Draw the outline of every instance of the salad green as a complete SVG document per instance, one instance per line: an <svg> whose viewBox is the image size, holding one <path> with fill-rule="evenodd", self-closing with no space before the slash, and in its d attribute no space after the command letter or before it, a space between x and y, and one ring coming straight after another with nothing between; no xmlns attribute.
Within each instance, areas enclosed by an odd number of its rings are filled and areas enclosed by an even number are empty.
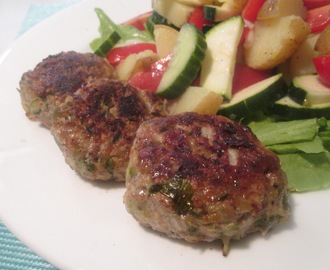
<svg viewBox="0 0 330 270"><path fill-rule="evenodd" d="M98 17L100 23L99 28L100 37L94 39L90 44L91 49L97 54L102 55L100 56L105 56L108 51L118 43L122 43L133 40L137 40L147 42L153 42L153 38L151 34L147 31L141 31L134 27L130 25L122 25L114 23L107 15L103 10L99 8L95 8L95 11Z"/></svg>
<svg viewBox="0 0 330 270"><path fill-rule="evenodd" d="M303 192L322 189L330 187L330 147L329 143L330 137L330 121L323 118L316 118L303 120L281 121L275 121L269 117L261 121L253 121L248 125L262 143L269 149L277 154L281 160L282 168L286 174L289 182L289 187L292 192Z"/></svg>

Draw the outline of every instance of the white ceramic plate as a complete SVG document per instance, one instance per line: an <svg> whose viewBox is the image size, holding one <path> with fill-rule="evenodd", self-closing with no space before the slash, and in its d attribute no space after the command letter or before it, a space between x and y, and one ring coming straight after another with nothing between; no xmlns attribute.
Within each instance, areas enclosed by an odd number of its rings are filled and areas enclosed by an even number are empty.
<svg viewBox="0 0 330 270"><path fill-rule="evenodd" d="M229 256L225 258L221 254L221 242L192 245L176 240L172 240L142 227L126 212L122 199L125 189L124 184L95 184L82 180L65 163L63 157L48 130L26 118L20 104L20 99L17 89L22 73L32 68L46 56L68 50L89 51L89 42L97 35L98 21L93 7L101 7L117 22L126 20L151 9L150 0L96 0L90 0L74 6L50 18L22 36L0 60L0 218L16 236L36 252L54 265L63 269L228 269L330 269L329 251L330 235L330 190L291 196L293 215L289 223L273 230L268 236L254 235L233 243Z"/></svg>

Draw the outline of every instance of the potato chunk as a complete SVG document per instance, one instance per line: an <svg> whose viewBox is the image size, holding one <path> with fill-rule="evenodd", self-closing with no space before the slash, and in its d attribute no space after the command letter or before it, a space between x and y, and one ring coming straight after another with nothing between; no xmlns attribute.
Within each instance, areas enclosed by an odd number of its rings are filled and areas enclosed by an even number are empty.
<svg viewBox="0 0 330 270"><path fill-rule="evenodd" d="M177 0L177 2L185 5L189 5L198 6L212 4L213 2L213 0Z"/></svg>
<svg viewBox="0 0 330 270"><path fill-rule="evenodd" d="M222 96L217 93L201 87L190 86L186 90L180 97L175 100L170 104L169 109L171 115L187 112L195 112L201 114L216 114L223 100Z"/></svg>
<svg viewBox="0 0 330 270"><path fill-rule="evenodd" d="M310 32L310 28L301 17L293 15L270 20L256 21L253 31L252 30L244 45L245 60L247 65L256 69L270 69L275 67L289 58L307 37Z"/></svg>
<svg viewBox="0 0 330 270"><path fill-rule="evenodd" d="M154 26L154 35L156 44L157 52L160 58L166 57L168 54L172 53L176 44L177 38L179 33L180 32L175 29L169 26L160 24Z"/></svg>
<svg viewBox="0 0 330 270"><path fill-rule="evenodd" d="M319 53L323 55L325 55L330 54L330 25L328 25L321 33L317 41L316 42L314 49Z"/></svg>
<svg viewBox="0 0 330 270"><path fill-rule="evenodd" d="M318 39L320 35L321 34L318 34L314 35L310 35L295 52L291 57L289 61L290 71L291 76L293 77L306 74L311 74L316 73L316 70L312 60L315 57L319 56L320 54L316 51L314 49L315 44Z"/></svg>
<svg viewBox="0 0 330 270"><path fill-rule="evenodd" d="M156 62L159 58L160 57L151 50L146 50L139 53L130 55L122 61L120 62L116 68L116 73L119 80L126 81L137 72L147 69L152 63Z"/></svg>
<svg viewBox="0 0 330 270"><path fill-rule="evenodd" d="M257 19L257 20L261 20L278 18L293 15L299 16L304 19L306 18L307 11L302 0L266 0L263 5L258 14Z"/></svg>
<svg viewBox="0 0 330 270"><path fill-rule="evenodd" d="M165 18L172 24L180 28L184 23L188 21L189 18L194 10L194 6L191 6L183 4L174 0L159 0L155 1L152 1L152 9Z"/></svg>

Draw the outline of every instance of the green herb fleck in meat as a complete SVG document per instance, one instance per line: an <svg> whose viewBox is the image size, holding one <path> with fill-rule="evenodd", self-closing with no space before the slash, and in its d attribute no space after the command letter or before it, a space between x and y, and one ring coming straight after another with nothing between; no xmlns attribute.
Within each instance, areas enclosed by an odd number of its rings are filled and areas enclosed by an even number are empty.
<svg viewBox="0 0 330 270"><path fill-rule="evenodd" d="M172 178L168 180L168 181L161 185L159 184L152 185L148 191L152 194L159 192L168 197L172 199L173 205L176 212L180 215L186 215L194 210L192 199L193 193L193 189L191 185L187 179L176 178Z"/></svg>

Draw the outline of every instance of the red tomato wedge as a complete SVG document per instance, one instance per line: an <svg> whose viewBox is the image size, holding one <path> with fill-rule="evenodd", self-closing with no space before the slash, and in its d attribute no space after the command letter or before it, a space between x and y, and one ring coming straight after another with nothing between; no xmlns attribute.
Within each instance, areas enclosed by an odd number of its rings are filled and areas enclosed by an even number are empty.
<svg viewBox="0 0 330 270"><path fill-rule="evenodd" d="M233 94L234 94L245 88L265 79L269 78L272 74L270 70L256 70L249 67L243 64L237 64L235 67L235 71L233 80L232 93Z"/></svg>
<svg viewBox="0 0 330 270"><path fill-rule="evenodd" d="M197 7L196 7L191 15L190 20L189 18L188 23L194 24L195 26L201 30L203 30L203 26L206 25L211 25L212 23L211 21L204 19L204 14L203 7L201 6Z"/></svg>
<svg viewBox="0 0 330 270"><path fill-rule="evenodd" d="M308 9L312 9L324 6L330 4L330 0L304 0L303 3L304 1L304 6Z"/></svg>
<svg viewBox="0 0 330 270"><path fill-rule="evenodd" d="M107 54L107 58L110 64L114 65L115 66L117 65L128 56L131 54L138 53L147 50L151 50L156 53L156 45L152 43L138 43L134 44L120 47L117 47L113 49Z"/></svg>
<svg viewBox="0 0 330 270"><path fill-rule="evenodd" d="M249 0L249 1L245 7L242 12L242 16L244 20L251 22L255 22L255 21L257 17L258 13L265 1L266 0Z"/></svg>
<svg viewBox="0 0 330 270"><path fill-rule="evenodd" d="M244 25L243 31L240 42L239 41L239 46L242 46L244 43L250 31L250 27L246 25Z"/></svg>
<svg viewBox="0 0 330 270"><path fill-rule="evenodd" d="M325 56L321 56L314 58L313 57L313 62L321 81L326 85L330 87L330 55L323 55Z"/></svg>
<svg viewBox="0 0 330 270"><path fill-rule="evenodd" d="M130 78L129 83L130 84L133 86L142 90L145 90L156 91L161 80L162 76L159 75L149 71L141 71L136 73Z"/></svg>
<svg viewBox="0 0 330 270"><path fill-rule="evenodd" d="M152 64L148 70L138 72L133 75L128 82L133 86L138 88L142 90L147 90L156 91L165 71L166 70L169 63L172 55L170 55L166 57L159 60Z"/></svg>
<svg viewBox="0 0 330 270"><path fill-rule="evenodd" d="M312 33L319 32L323 31L326 27L326 26L330 24L330 3L329 5L323 6L321 7L308 10L307 13L306 21L309 25Z"/></svg>
<svg viewBox="0 0 330 270"><path fill-rule="evenodd" d="M129 20L123 23L123 25L129 25L133 26L139 30L145 30L145 24L147 20L150 16L152 12L150 11L136 17Z"/></svg>

